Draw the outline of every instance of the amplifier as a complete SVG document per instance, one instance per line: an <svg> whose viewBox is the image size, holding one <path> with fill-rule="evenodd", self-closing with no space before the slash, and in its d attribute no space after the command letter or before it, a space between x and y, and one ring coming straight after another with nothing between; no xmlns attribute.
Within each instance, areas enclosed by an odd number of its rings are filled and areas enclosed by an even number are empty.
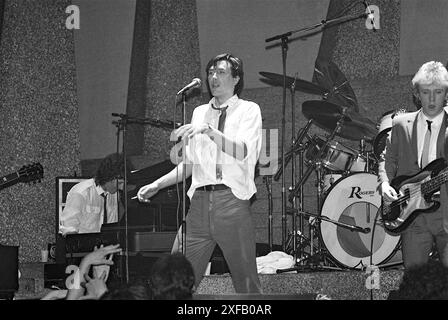
<svg viewBox="0 0 448 320"><path fill-rule="evenodd" d="M171 252L172 247L176 236L177 232L135 232L132 236L130 240L129 247L129 251L139 252L148 251Z"/></svg>
<svg viewBox="0 0 448 320"><path fill-rule="evenodd" d="M18 246L6 246L0 245L0 257L1 261L0 268L0 299L7 298L12 298L14 293L19 289L18 274ZM11 297L7 296L11 295Z"/></svg>

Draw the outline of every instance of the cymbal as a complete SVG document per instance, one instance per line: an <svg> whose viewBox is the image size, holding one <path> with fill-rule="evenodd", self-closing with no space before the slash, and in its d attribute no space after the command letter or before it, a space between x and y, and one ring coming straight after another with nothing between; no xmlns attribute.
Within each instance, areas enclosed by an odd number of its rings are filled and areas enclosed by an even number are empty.
<svg viewBox="0 0 448 320"><path fill-rule="evenodd" d="M295 79L294 77L286 76L286 86L290 88L295 80L295 90L304 92L312 94L323 95L327 93L327 90L321 86L305 80L299 79L300 78ZM262 72L264 71L258 73L268 79L260 79L263 81L271 85L278 86L283 86L283 80L284 78L282 74L278 74L269 72Z"/></svg>
<svg viewBox="0 0 448 320"><path fill-rule="evenodd" d="M313 78L313 82L325 88L329 92L325 99L326 101L347 107L351 111L359 112L358 102L357 101L356 96L348 80L335 63L331 60L318 58L316 61Z"/></svg>
<svg viewBox="0 0 448 320"><path fill-rule="evenodd" d="M337 135L350 140L357 140L364 139L368 141L372 141L377 133L377 130L374 124L370 120L355 113L349 111L343 116L343 108L335 104L325 101L314 100L312 101L307 101L302 104L302 113L309 119L313 119L317 124L319 126L325 130L333 132L336 127L338 121L341 117L344 117L344 121L340 130L336 135Z"/></svg>

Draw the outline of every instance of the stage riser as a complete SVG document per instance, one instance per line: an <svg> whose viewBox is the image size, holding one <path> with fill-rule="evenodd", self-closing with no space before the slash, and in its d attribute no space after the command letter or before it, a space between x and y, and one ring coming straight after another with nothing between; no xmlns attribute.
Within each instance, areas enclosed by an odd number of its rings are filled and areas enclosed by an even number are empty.
<svg viewBox="0 0 448 320"><path fill-rule="evenodd" d="M268 275L260 275L260 279L262 288L264 294L288 294L293 295L324 294L334 300L371 300L371 291L373 291L373 300L386 300L390 290L397 290L402 276L402 271L398 270L380 271L380 281L379 289L372 290L368 290L365 283L368 276L365 272L359 271L333 272L293 273L288 273ZM195 293L202 295L235 295L235 293L230 275L212 275L204 277Z"/></svg>

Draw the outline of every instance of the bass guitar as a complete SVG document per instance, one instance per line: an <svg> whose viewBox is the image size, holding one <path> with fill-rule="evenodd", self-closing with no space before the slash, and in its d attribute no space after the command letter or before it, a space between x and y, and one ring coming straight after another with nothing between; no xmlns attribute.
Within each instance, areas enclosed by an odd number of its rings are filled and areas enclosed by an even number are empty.
<svg viewBox="0 0 448 320"><path fill-rule="evenodd" d="M397 200L390 202L383 200L381 211L381 216L385 229L394 233L399 233L405 230L414 219L421 213L428 213L436 211L440 206L440 202L436 201L432 198L433 194L440 189L440 186L448 182L448 171L446 159L440 158L433 161L415 175L409 176L400 176L396 177L391 181L391 185L396 191L399 196Z"/></svg>
<svg viewBox="0 0 448 320"><path fill-rule="evenodd" d="M0 190L4 189L15 184L19 182L24 182L26 183L39 181L40 182L43 177L44 172L43 167L40 163L34 163L32 164L23 166L17 171L4 176L0 178Z"/></svg>

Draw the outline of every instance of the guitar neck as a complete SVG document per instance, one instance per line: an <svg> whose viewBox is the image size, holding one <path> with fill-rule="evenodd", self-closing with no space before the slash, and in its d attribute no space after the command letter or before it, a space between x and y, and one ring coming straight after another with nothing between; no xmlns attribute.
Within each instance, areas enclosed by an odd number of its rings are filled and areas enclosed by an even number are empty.
<svg viewBox="0 0 448 320"><path fill-rule="evenodd" d="M421 189L423 194L427 194L432 192L438 189L442 185L448 181L448 168L446 168L440 172L437 176L425 182L421 185Z"/></svg>
<svg viewBox="0 0 448 320"><path fill-rule="evenodd" d="M4 176L0 178L0 189L2 189L10 186L20 181L20 176L18 172L16 172Z"/></svg>

